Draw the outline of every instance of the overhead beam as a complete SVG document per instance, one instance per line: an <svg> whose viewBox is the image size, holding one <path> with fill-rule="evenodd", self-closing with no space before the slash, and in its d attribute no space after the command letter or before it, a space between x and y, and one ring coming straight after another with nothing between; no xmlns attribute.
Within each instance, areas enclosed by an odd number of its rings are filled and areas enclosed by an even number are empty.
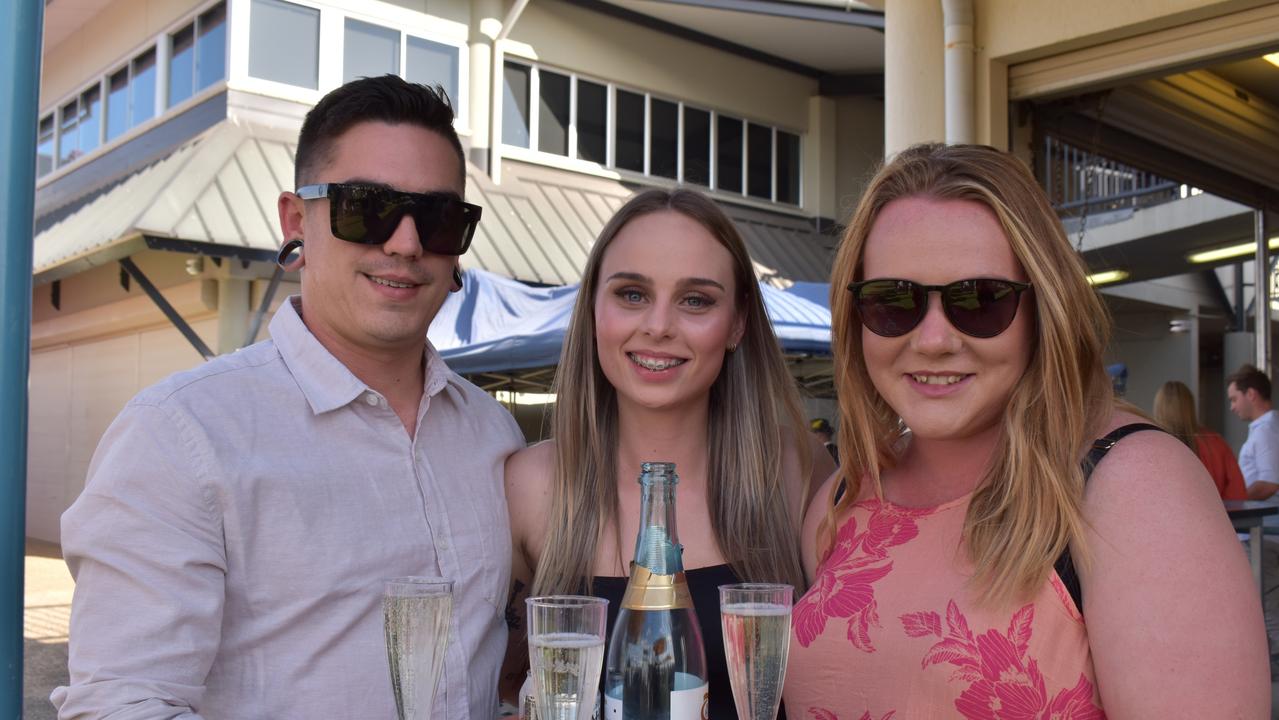
<svg viewBox="0 0 1279 720"><path fill-rule="evenodd" d="M819 94L828 97L855 96L883 96L885 92L884 73L870 73L835 75L829 75L822 77L819 81Z"/></svg>

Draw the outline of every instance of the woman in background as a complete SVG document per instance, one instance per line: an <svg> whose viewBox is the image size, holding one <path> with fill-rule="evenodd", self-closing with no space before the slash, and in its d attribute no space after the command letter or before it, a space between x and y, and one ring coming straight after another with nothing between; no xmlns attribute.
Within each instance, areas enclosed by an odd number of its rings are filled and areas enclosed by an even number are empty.
<svg viewBox="0 0 1279 720"><path fill-rule="evenodd" d="M736 718L723 650L717 585L740 582L786 582L804 591L798 529L811 490L834 470L829 454L809 439L796 390L773 332L745 244L728 216L706 196L684 189L644 191L627 202L606 225L590 253L555 377L554 438L514 454L506 464L506 485L511 514L515 582L537 595L589 593L609 599L610 633L626 586L640 515L639 465L644 461L673 461L680 479L676 497L677 526L689 588L702 631L709 672L710 718ZM508 659L526 660L523 624L514 627ZM518 595L513 610L524 609Z"/></svg>
<svg viewBox="0 0 1279 720"><path fill-rule="evenodd" d="M1155 396L1154 407L1154 419L1195 453L1208 471L1222 500L1245 500L1247 493L1243 476L1233 452L1222 436L1198 423L1195 400L1189 388L1179 381L1170 381L1162 385Z"/></svg>
<svg viewBox="0 0 1279 720"><path fill-rule="evenodd" d="M818 493L805 521L804 556L812 585L796 605L785 701L792 716L828 720L932 718L1261 718L1270 702L1270 682L1258 594L1243 553L1200 463L1180 442L1117 406L1102 364L1109 319L1053 209L1025 165L1009 154L974 145L922 145L903 150L871 180L842 240L832 274L832 333L843 467Z"/></svg>

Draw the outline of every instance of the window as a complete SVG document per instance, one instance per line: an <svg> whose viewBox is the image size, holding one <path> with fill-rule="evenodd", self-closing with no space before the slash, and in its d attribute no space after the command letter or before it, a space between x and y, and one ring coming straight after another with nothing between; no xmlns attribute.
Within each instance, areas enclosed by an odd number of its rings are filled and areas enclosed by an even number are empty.
<svg viewBox="0 0 1279 720"><path fill-rule="evenodd" d="M198 17L196 25L196 46L195 91L200 91L224 79L226 72L226 4L220 3Z"/></svg>
<svg viewBox="0 0 1279 720"><path fill-rule="evenodd" d="M651 100L650 137L650 174L678 180L679 134L679 106L675 103L654 98Z"/></svg>
<svg viewBox="0 0 1279 720"><path fill-rule="evenodd" d="M134 59L131 64L130 93L130 127L135 126L153 117L156 109L156 50L151 48Z"/></svg>
<svg viewBox="0 0 1279 720"><path fill-rule="evenodd" d="M348 18L345 23L343 62L343 83L363 77L375 77L387 74L399 74L400 66L400 31L371 24Z"/></svg>
<svg viewBox="0 0 1279 720"><path fill-rule="evenodd" d="M407 36L405 80L433 86L438 85L444 88L456 111L461 106L458 87L460 75L459 66L459 49L454 46L446 45L415 37Z"/></svg>
<svg viewBox="0 0 1279 720"><path fill-rule="evenodd" d="M684 178L685 182L706 186L710 186L710 152L711 146L710 123L710 115L708 111L685 107L684 112L683 154Z"/></svg>
<svg viewBox="0 0 1279 720"><path fill-rule="evenodd" d="M100 146L101 130L101 91L99 86L95 84L80 95L78 128L79 136L79 150L81 156Z"/></svg>
<svg viewBox="0 0 1279 720"><path fill-rule="evenodd" d="M663 178L730 194L799 206L801 191L801 135L670 99L515 60L504 65L503 143L540 153L594 163L613 169Z"/></svg>
<svg viewBox="0 0 1279 720"><path fill-rule="evenodd" d="M226 67L226 10L224 2L219 4L198 16L195 21L170 35L169 81L168 85L167 106L171 108L224 78Z"/></svg>
<svg viewBox="0 0 1279 720"><path fill-rule="evenodd" d="M618 89L616 93L615 140L615 166L622 169L640 172L645 172L645 143L646 97L640 94Z"/></svg>
<svg viewBox="0 0 1279 720"><path fill-rule="evenodd" d="M800 204L800 140L798 135L784 131L778 130L776 134L777 141L776 160L776 201L796 205Z"/></svg>
<svg viewBox="0 0 1279 720"><path fill-rule="evenodd" d="M279 0L252 0L250 13L249 74L254 77L310 89L318 89L319 21L319 10Z"/></svg>
<svg viewBox="0 0 1279 720"><path fill-rule="evenodd" d="M58 165L60 166L74 159L79 156L78 145L78 135L76 131L78 120L78 100L73 100L61 108L59 115Z"/></svg>
<svg viewBox="0 0 1279 720"><path fill-rule="evenodd" d="M716 188L721 190L740 193L742 189L743 135L742 121L731 117L721 115L717 118Z"/></svg>
<svg viewBox="0 0 1279 720"><path fill-rule="evenodd" d="M126 67L109 76L108 87L106 117L106 138L108 142L122 134L129 126L129 71Z"/></svg>
<svg viewBox="0 0 1279 720"><path fill-rule="evenodd" d="M526 148L530 147L531 124L530 119L530 103L531 67L508 63L503 68L504 83L502 111L502 143Z"/></svg>
<svg viewBox="0 0 1279 720"><path fill-rule="evenodd" d="M170 50L167 107L171 107L191 97L194 92L195 45L194 40L194 23L182 29L170 36Z"/></svg>
<svg viewBox="0 0 1279 720"><path fill-rule="evenodd" d="M579 79L577 79L577 155L580 159L603 164L607 163L607 86Z"/></svg>
<svg viewBox="0 0 1279 720"><path fill-rule="evenodd" d="M37 158L36 177L41 177L54 169L55 162L54 151L54 130L55 124L53 114L49 114L39 120L36 153Z"/></svg>
<svg viewBox="0 0 1279 720"><path fill-rule="evenodd" d="M772 199L772 129L766 126L749 123L747 138L747 161L748 165L747 182L747 194L762 199Z"/></svg>
<svg viewBox="0 0 1279 720"><path fill-rule="evenodd" d="M539 76L538 150L559 155L568 156L570 106L570 80L569 76L540 69Z"/></svg>

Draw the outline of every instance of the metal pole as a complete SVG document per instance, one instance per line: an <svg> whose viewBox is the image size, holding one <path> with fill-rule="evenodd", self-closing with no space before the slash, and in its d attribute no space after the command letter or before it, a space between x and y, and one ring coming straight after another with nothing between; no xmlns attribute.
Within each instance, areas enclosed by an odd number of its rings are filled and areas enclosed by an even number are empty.
<svg viewBox="0 0 1279 720"><path fill-rule="evenodd" d="M1254 210L1254 232L1256 240L1256 246L1254 275L1255 365L1269 377L1273 377L1270 366L1270 264L1265 224L1265 213L1263 209Z"/></svg>
<svg viewBox="0 0 1279 720"><path fill-rule="evenodd" d="M23 617L28 395L32 277L32 244L35 174L35 146L40 80L43 0L16 0L0 4L0 109L0 157L5 159L0 171L0 689L0 718L21 718L23 702Z"/></svg>

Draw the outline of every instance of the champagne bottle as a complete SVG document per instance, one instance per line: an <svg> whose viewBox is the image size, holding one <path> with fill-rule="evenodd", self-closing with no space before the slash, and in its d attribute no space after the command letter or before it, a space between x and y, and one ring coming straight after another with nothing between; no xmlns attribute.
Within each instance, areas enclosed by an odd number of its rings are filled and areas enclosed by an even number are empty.
<svg viewBox="0 0 1279 720"><path fill-rule="evenodd" d="M642 507L635 552L628 583L609 644L605 680L605 720L703 720L707 719L708 689L705 653L699 624L691 600L682 564L682 550L676 530L675 491L678 480L673 463L642 463L640 479Z"/></svg>

